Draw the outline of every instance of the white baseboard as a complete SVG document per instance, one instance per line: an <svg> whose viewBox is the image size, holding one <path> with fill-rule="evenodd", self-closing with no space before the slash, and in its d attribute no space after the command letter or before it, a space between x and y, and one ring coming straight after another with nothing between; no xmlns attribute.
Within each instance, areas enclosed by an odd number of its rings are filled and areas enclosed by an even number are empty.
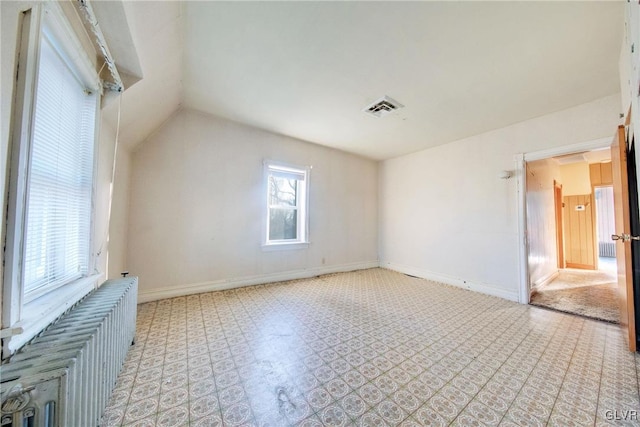
<svg viewBox="0 0 640 427"><path fill-rule="evenodd" d="M413 276L462 288L498 297L512 301L518 302L518 294L517 290L512 291L496 288L486 284L476 283L471 281L458 278L439 273L435 273L427 270L395 263L385 263L381 262L380 267L385 268Z"/></svg>
<svg viewBox="0 0 640 427"><path fill-rule="evenodd" d="M559 272L560 271L556 270L543 277L534 282L533 287L539 289L545 286L550 283L559 276Z"/></svg>
<svg viewBox="0 0 640 427"><path fill-rule="evenodd" d="M163 299L189 295L193 294L237 288L247 286L306 278L327 274L352 271L379 267L379 261L367 261L329 266L325 266L267 274L230 278L192 284L179 285L151 290L140 290L138 294L138 303L143 303Z"/></svg>

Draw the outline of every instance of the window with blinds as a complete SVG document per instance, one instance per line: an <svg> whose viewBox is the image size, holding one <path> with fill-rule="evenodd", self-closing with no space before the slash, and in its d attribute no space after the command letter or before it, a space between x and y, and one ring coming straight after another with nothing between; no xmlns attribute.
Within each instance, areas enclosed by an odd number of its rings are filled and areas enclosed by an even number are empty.
<svg viewBox="0 0 640 427"><path fill-rule="evenodd" d="M22 281L26 303L54 289L87 275L90 256L91 220L94 159L95 121L98 95L87 90L52 33L44 27L40 37L39 61L33 113L32 130L28 166Z"/></svg>

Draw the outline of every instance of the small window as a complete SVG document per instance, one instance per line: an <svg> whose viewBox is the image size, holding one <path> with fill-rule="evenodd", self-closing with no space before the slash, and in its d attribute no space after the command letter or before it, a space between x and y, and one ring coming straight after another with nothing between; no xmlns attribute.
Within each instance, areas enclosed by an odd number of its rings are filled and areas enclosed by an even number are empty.
<svg viewBox="0 0 640 427"><path fill-rule="evenodd" d="M265 170L267 189L266 245L308 243L308 234L307 227L308 221L307 210L308 168L286 166L274 163L268 161Z"/></svg>

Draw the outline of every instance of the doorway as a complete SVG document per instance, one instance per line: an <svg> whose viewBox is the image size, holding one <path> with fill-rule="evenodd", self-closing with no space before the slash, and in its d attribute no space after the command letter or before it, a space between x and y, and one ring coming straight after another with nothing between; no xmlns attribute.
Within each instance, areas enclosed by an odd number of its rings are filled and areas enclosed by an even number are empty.
<svg viewBox="0 0 640 427"><path fill-rule="evenodd" d="M530 298L529 302L533 305L613 323L619 323L619 311L617 297L617 278L614 247L610 239L613 229L613 197L611 177L611 149L605 148L555 156L526 162L526 204Z"/></svg>
<svg viewBox="0 0 640 427"><path fill-rule="evenodd" d="M611 271L615 274L617 270L616 263L616 248L615 241L611 240L611 236L616 234L615 225L615 213L613 185L607 185L594 187L595 205L596 231L598 255L598 268L605 271Z"/></svg>

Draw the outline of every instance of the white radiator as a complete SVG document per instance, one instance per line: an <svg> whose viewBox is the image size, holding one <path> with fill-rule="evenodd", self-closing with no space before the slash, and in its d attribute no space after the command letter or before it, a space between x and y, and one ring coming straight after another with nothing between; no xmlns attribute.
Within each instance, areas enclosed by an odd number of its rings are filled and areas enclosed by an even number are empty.
<svg viewBox="0 0 640 427"><path fill-rule="evenodd" d="M616 256L616 250L615 243L613 242L599 242L599 256L602 257L608 257L615 258Z"/></svg>
<svg viewBox="0 0 640 427"><path fill-rule="evenodd" d="M1 427L83 427L98 426L130 346L135 336L137 293L137 277L107 281L99 288L90 294L12 357L9 362L0 366Z"/></svg>

